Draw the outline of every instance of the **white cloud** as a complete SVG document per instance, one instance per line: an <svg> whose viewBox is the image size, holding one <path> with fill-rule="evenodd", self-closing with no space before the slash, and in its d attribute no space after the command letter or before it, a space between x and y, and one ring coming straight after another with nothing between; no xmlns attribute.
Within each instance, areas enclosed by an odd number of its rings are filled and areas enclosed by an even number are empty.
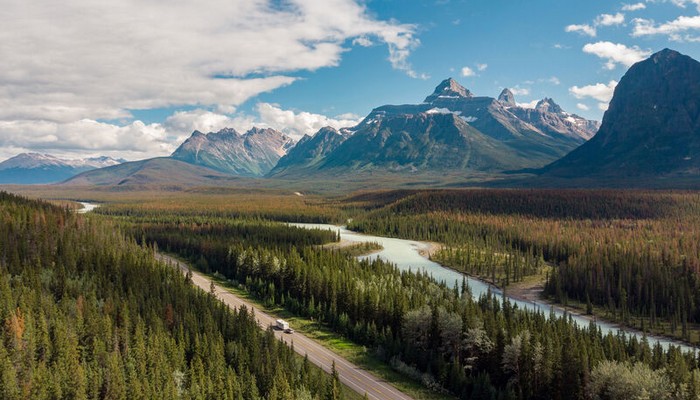
<svg viewBox="0 0 700 400"><path fill-rule="evenodd" d="M661 2L663 3L670 2L675 5L679 7L684 8L688 5L695 5L697 8L699 12L700 10L700 0L647 0L647 2L652 2L656 3Z"/></svg>
<svg viewBox="0 0 700 400"><path fill-rule="evenodd" d="M38 151L71 158L80 158L88 156L103 155L134 160L171 154L195 129L205 133L218 131L224 128L233 128L242 133L255 126L262 127L269 127L282 131L297 140L305 134L313 134L323 127L331 126L337 129L357 125L361 118L353 114L346 114L333 118L318 114L285 110L276 105L267 103L259 103L255 108L257 115L250 115L239 112L230 116L202 109L175 112L162 123L145 124L138 121L122 126L86 119L68 123L39 120L0 121L0 135L2 142L0 149L0 156L7 158L22 152Z"/></svg>
<svg viewBox="0 0 700 400"><path fill-rule="evenodd" d="M295 72L337 66L353 40L356 46L383 44L388 47L388 59L393 67L417 78L424 77L412 68L408 57L419 44L414 25L376 19L360 0L291 0L282 2L269 0L206 0L198 2L175 2L124 0L116 2L97 2L90 0L76 0L59 4L49 0L3 3L3 17L0 29L0 119L3 129L24 124L62 126L76 124L84 130L86 123L79 121L120 120L124 124L130 123L132 109L145 110L167 107L192 106L229 112L248 99L295 82ZM13 146L0 131L0 148ZM24 135L40 137L28 129Z"/></svg>
<svg viewBox="0 0 700 400"><path fill-rule="evenodd" d="M87 119L77 121L68 123L36 120L0 121L0 134L2 138L2 149L13 149L22 150L17 152L32 150L60 155L83 157L87 154L96 155L110 155L114 157L137 158L143 158L147 156L168 155L174 148L175 138L169 135L161 124L145 124L139 120L125 126L119 126ZM29 136L26 132L33 132Z"/></svg>
<svg viewBox="0 0 700 400"><path fill-rule="evenodd" d="M461 75L464 77L471 77L476 75L475 71L471 68L466 66L461 69Z"/></svg>
<svg viewBox="0 0 700 400"><path fill-rule="evenodd" d="M518 107L520 107L530 109L534 109L539 101L540 100L534 100L529 102L523 103L516 103Z"/></svg>
<svg viewBox="0 0 700 400"><path fill-rule="evenodd" d="M598 83L581 87L576 86L570 87L569 92L578 99L588 98L592 98L601 102L609 102L613 96L614 90L617 85L618 81L611 80L608 84Z"/></svg>
<svg viewBox="0 0 700 400"><path fill-rule="evenodd" d="M300 139L305 134L312 135L322 128L328 126L338 129L345 127L350 127L356 125L360 122L361 118L354 116L342 115L337 118L330 118L324 115L306 112L296 112L289 110L283 110L278 105L267 103L260 103L255 107L258 113L259 125L266 126L279 130L287 134L296 140Z"/></svg>
<svg viewBox="0 0 700 400"><path fill-rule="evenodd" d="M647 57L652 53L648 50L643 50L636 46L628 47L623 44L618 44L605 41L601 42L591 43L587 44L583 47L583 51L586 53L592 54L607 60L605 66L608 69L612 70L619 64L629 67L635 63L640 61Z"/></svg>
<svg viewBox="0 0 700 400"><path fill-rule="evenodd" d="M477 63L476 66L478 71L484 71L488 68L488 64L484 63Z"/></svg>
<svg viewBox="0 0 700 400"><path fill-rule="evenodd" d="M554 76L550 77L551 78L546 79L546 81L554 85L560 85L561 83L561 82L558 77Z"/></svg>
<svg viewBox="0 0 700 400"><path fill-rule="evenodd" d="M576 106L579 110L585 111L589 111L590 109L590 107L585 104L581 103L577 103Z"/></svg>
<svg viewBox="0 0 700 400"><path fill-rule="evenodd" d="M624 14L620 13L613 14L615 15L609 14L602 14L597 17L595 21L595 26L611 26L623 24L625 20Z"/></svg>
<svg viewBox="0 0 700 400"><path fill-rule="evenodd" d="M516 88L511 88L510 91L514 94L512 95L526 96L530 94L530 89L528 88L524 88L514 87Z"/></svg>
<svg viewBox="0 0 700 400"><path fill-rule="evenodd" d="M622 8L623 11L636 11L641 10L646 8L646 4L639 2L641 3L628 4L624 4Z"/></svg>
<svg viewBox="0 0 700 400"><path fill-rule="evenodd" d="M700 31L700 15L698 16L681 16L674 20L661 24L657 24L652 20L639 18L634 20L634 27L631 35L635 37L658 35L665 35L674 41L697 41L698 36L687 33L694 31Z"/></svg>
<svg viewBox="0 0 700 400"><path fill-rule="evenodd" d="M607 111L609 107L609 103L598 103L598 106L599 110L603 111Z"/></svg>
<svg viewBox="0 0 700 400"><path fill-rule="evenodd" d="M573 24L565 27L565 32L575 32L592 37L596 37L597 33L596 28L590 25L586 24Z"/></svg>

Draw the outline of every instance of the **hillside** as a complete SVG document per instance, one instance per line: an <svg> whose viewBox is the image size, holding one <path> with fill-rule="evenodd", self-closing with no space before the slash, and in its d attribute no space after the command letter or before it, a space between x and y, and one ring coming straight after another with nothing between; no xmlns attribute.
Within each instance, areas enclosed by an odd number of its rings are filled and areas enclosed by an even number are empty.
<svg viewBox="0 0 700 400"><path fill-rule="evenodd" d="M76 176L62 183L63 186L107 186L129 188L136 188L148 186L227 186L240 181L242 179L207 168L190 164L180 161L165 157L125 163L119 165L86 172Z"/></svg>

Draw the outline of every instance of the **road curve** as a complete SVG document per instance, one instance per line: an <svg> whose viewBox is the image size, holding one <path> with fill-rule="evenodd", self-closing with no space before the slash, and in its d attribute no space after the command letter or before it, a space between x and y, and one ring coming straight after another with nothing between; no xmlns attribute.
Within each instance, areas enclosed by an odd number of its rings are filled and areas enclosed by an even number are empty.
<svg viewBox="0 0 700 400"><path fill-rule="evenodd" d="M330 374L332 362L335 361L336 368L341 382L361 395L367 394L369 399L408 400L412 398L379 378L353 364L329 350L317 342L297 332L293 334L287 334L275 329L275 335L289 345L293 344L294 350L301 355L307 355L310 361ZM249 302L231 293L215 283L215 296L232 309L237 309L243 305L249 309L253 309L258 323L262 329L266 329L275 323L276 318L257 309ZM212 281L204 275L192 270L192 280L195 285L208 292L210 291ZM158 253L156 253L156 258L169 264L177 267L185 274L190 268L184 263L172 257Z"/></svg>

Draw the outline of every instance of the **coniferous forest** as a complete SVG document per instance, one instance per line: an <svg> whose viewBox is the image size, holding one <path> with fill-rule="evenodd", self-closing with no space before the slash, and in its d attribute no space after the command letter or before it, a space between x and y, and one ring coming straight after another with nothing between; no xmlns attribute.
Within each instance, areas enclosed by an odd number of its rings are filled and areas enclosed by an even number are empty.
<svg viewBox="0 0 700 400"><path fill-rule="evenodd" d="M582 329L568 319L524 312L492 295L472 300L465 285L462 292L437 283L427 276L399 271L389 264L379 261L359 261L342 253L319 248L319 244L338 239L332 231L310 231L255 217L223 218L215 215L205 216L163 208L151 213L136 206L127 209L107 206L99 211L119 221L125 230L144 243L155 243L160 250L177 254L207 273L218 274L241 286L268 305L280 305L294 314L311 317L355 342L371 348L376 356L397 370L415 377L432 389L462 398L565 399L610 398L611 393L633 397L645 393L660 399L693 399L700 395L700 373L697 356L673 347L667 350L658 345L651 347L647 341L612 334L604 335L593 325ZM353 225L401 221L400 213L393 216L379 208L369 212L370 218L359 217ZM633 210L580 207L580 213L603 212L646 212L643 202ZM531 250L533 259L550 257L539 248ZM439 231L447 244L449 229L460 224L456 222ZM397 230L392 234L409 236L416 233L401 233ZM523 251L513 245L512 251ZM456 231L455 238L464 232Z"/></svg>
<svg viewBox="0 0 700 400"><path fill-rule="evenodd" d="M0 312L2 327L0 398L157 398L316 399L337 398L337 378L323 373L259 327L248 310L230 311L207 293L193 287L182 274L153 260L155 250L178 255L202 272L222 276L266 305L283 307L292 314L311 318L366 349L377 359L443 396L467 399L695 399L700 397L700 361L697 355L619 334L604 334L593 324L581 328L570 319L523 311L491 293L475 300L464 282L459 289L436 282L429 276L401 271L383 261L358 261L352 254L319 246L339 240L337 232L296 228L277 220L336 221L352 217L351 228L392 236L437 241L446 247L434 256L447 265L506 285L546 271L546 293L562 301L584 298L619 315L642 316L654 304L657 324L677 318L676 330L693 330L696 289L698 196L692 193L653 192L523 191L406 191L362 194L343 198L316 198L255 205L255 195L242 202L225 196L214 202L206 198L183 201L106 204L96 210L97 215L80 216L67 209L3 193L0 198ZM596 290L608 290L612 299L602 299Z"/></svg>
<svg viewBox="0 0 700 400"><path fill-rule="evenodd" d="M137 245L111 223L95 218L83 218L66 209L0 192L0 399L317 399L330 398L338 383L273 337L273 333L260 330L251 313L245 309L231 311L208 294L192 286L181 273L154 260L153 249Z"/></svg>
<svg viewBox="0 0 700 400"><path fill-rule="evenodd" d="M427 191L412 194L354 219L349 228L364 232L440 242L447 246L433 257L444 264L503 286L521 281L529 275L546 274L545 294L561 304L573 301L604 309L606 316L627 324L634 318L636 329L649 329L697 343L700 338L692 333L689 325L700 321L700 196L695 192L671 192L555 190L471 190L467 191Z"/></svg>

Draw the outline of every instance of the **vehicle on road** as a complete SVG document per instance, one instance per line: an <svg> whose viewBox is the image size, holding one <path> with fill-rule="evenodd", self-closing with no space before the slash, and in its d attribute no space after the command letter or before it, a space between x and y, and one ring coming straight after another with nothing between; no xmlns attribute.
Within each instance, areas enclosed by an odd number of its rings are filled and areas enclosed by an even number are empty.
<svg viewBox="0 0 700 400"><path fill-rule="evenodd" d="M287 331L285 330L290 329L289 326L289 324L285 321L281 319L277 319L275 322L275 327L280 330Z"/></svg>
<svg viewBox="0 0 700 400"><path fill-rule="evenodd" d="M284 328L284 333L290 334L294 333L294 330L290 328L286 328L285 330Z"/></svg>

